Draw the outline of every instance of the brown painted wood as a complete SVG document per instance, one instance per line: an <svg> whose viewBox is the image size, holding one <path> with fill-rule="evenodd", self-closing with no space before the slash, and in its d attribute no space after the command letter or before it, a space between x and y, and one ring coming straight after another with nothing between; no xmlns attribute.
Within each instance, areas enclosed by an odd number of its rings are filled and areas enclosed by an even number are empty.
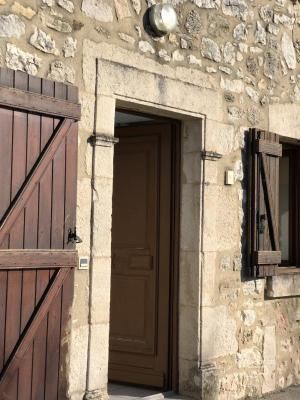
<svg viewBox="0 0 300 400"><path fill-rule="evenodd" d="M257 139L255 143L256 147L256 152L275 156L280 157L282 156L282 145L279 143L275 142L271 142L267 140L259 139Z"/></svg>
<svg viewBox="0 0 300 400"><path fill-rule="evenodd" d="M16 110L27 110L31 112L59 117L70 118L76 120L80 120L81 112L81 108L79 104L74 103L56 98L46 96L42 94L35 93L12 88L4 87L0 86L0 106L4 106Z"/></svg>
<svg viewBox="0 0 300 400"><path fill-rule="evenodd" d="M151 386L165 389L170 388L171 380L170 353L171 316L170 295L171 270L172 260L170 256L171 249L172 201L172 125L167 123L116 128L116 136L121 140L115 150L112 240L112 275L109 380Z"/></svg>
<svg viewBox="0 0 300 400"><path fill-rule="evenodd" d="M22 189L18 197L18 201L12 203L12 207L9 213L0 226L0 245L5 237L7 233L11 228L17 217L25 205L31 194L34 189L35 184L40 180L44 173L46 168L48 167L48 163L52 161L52 159L56 152L60 144L62 139L66 136L69 130L72 125L72 121L68 120L64 120L61 124L56 133L55 136L43 154L39 162L35 168L32 172L28 180Z"/></svg>
<svg viewBox="0 0 300 400"><path fill-rule="evenodd" d="M281 260L281 252L279 251L259 251L254 253L254 260L255 264L260 265L276 264L280 264Z"/></svg>
<svg viewBox="0 0 300 400"><path fill-rule="evenodd" d="M281 262L281 253L279 250L279 231L278 227L279 209L279 158L282 154L282 147L279 141L279 136L269 132L252 129L250 132L250 158L249 162L250 168L249 185L249 214L250 218L249 223L250 228L249 233L249 251L251 267L251 274L255 277L262 277L276 275L276 268Z"/></svg>
<svg viewBox="0 0 300 400"><path fill-rule="evenodd" d="M38 259L39 268L51 268L60 267L64 268L76 265L78 257L76 251L70 250L0 250L0 268L12 269L13 268L27 269L32 268L36 266Z"/></svg>
<svg viewBox="0 0 300 400"><path fill-rule="evenodd" d="M1 373L0 378L0 399L2 394L4 394L6 387L11 380L17 370L24 355L30 344L34 338L39 327L43 320L47 315L50 306L55 299L61 288L61 287L69 272L67 269L58 271L53 281L48 289L42 302L41 301L35 311L32 322L28 323L23 333L14 349L10 354L10 361Z"/></svg>
<svg viewBox="0 0 300 400"><path fill-rule="evenodd" d="M65 233L74 228L76 220L77 146L78 125L73 120L78 118L66 119L58 118L54 108L59 104L68 108L78 102L78 92L76 88L18 72L0 68L0 121L1 125L0 146L0 182L1 186L0 205L0 399L13 400L61 400L67 397L66 374L61 374L62 369L66 370L67 345L61 346L62 340L66 341L68 334L67 328L73 296L74 270L77 264L77 253L72 245L67 244L68 238ZM3 86L17 95L15 107L3 106L1 99ZM38 98L44 104L39 105L40 112L33 112L35 105L30 104L19 106L26 99L31 99L34 103ZM41 111L48 106L53 108L46 112ZM57 283L52 287L53 279Z"/></svg>

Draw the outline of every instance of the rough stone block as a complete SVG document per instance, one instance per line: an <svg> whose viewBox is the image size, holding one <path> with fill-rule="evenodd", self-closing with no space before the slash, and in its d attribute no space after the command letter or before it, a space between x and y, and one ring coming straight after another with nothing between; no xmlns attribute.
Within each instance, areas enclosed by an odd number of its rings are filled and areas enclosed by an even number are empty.
<svg viewBox="0 0 300 400"><path fill-rule="evenodd" d="M200 230L199 226L200 216L200 186L196 185L188 184L182 184L181 205L181 219L180 242L180 246L182 250L199 251Z"/></svg>
<svg viewBox="0 0 300 400"><path fill-rule="evenodd" d="M211 361L219 357L223 357L236 354L238 349L238 343L236 338L237 330L237 325L235 320L228 313L226 306L222 305L217 307L204 307L202 315L203 326L202 327L202 354L203 362L207 361Z"/></svg>
<svg viewBox="0 0 300 400"><path fill-rule="evenodd" d="M294 275L284 275L271 277L267 279L267 296L274 298L279 297L300 296L300 275L296 274Z"/></svg>

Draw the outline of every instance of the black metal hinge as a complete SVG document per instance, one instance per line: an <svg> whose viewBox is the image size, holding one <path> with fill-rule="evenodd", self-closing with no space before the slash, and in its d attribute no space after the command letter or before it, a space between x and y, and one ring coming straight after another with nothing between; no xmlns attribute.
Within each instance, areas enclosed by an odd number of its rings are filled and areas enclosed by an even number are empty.
<svg viewBox="0 0 300 400"><path fill-rule="evenodd" d="M77 235L76 228L75 226L74 229L70 228L68 232L68 244L71 243L75 244L82 243L82 242L81 238Z"/></svg>

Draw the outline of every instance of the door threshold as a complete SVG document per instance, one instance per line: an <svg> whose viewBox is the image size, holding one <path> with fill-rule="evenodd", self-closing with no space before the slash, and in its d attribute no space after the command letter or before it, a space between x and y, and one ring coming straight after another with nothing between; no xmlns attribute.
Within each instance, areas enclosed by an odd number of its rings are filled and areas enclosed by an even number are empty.
<svg viewBox="0 0 300 400"><path fill-rule="evenodd" d="M110 400L152 400L177 399L175 400L185 399L185 397L179 395L172 391L159 392L152 389L145 388L128 385L123 385L119 384L109 383L108 386L108 395Z"/></svg>

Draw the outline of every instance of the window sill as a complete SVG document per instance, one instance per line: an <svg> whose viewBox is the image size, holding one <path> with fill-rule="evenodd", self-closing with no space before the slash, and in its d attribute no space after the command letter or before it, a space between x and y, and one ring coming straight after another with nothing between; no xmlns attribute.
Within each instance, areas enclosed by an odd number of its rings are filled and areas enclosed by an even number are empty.
<svg viewBox="0 0 300 400"><path fill-rule="evenodd" d="M298 268L277 268L281 271L277 271L278 275L267 278L266 289L266 293L267 297L271 298L290 297L300 296L300 272Z"/></svg>

